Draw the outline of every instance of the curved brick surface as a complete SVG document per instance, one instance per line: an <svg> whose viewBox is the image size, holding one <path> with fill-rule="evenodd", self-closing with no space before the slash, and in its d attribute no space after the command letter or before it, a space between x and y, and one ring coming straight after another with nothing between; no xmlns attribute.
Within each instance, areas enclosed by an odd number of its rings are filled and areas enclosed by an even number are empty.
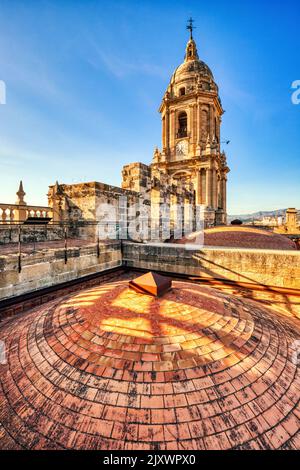
<svg viewBox="0 0 300 470"><path fill-rule="evenodd" d="M300 336L300 331L255 302L189 283L175 282L173 290L160 299L142 295L128 289L126 281L103 285L54 301L4 325L1 330L1 338L6 340L8 360L7 365L1 365L0 390L0 448L58 449L62 448L105 449L157 449L300 448L299 408L300 377L299 370L291 360L294 349L293 341Z"/></svg>
<svg viewBox="0 0 300 470"><path fill-rule="evenodd" d="M297 250L296 244L291 240L288 237L265 230L252 227L234 227L236 226L229 227L221 226L210 229L206 229L204 233L204 246L211 246L227 247L240 248L269 249L288 250ZM192 233L191 235L180 240L175 240L175 243L192 243L194 238Z"/></svg>

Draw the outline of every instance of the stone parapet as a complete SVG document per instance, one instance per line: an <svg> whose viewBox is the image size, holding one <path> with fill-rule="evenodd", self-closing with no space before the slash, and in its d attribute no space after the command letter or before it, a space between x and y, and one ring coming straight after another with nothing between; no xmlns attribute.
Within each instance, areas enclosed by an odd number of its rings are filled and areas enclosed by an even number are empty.
<svg viewBox="0 0 300 470"><path fill-rule="evenodd" d="M218 279L264 286L295 289L300 289L300 253L296 251L270 250L215 248L208 248L188 250L181 246L161 244L148 244L144 245L127 242L123 242L123 263L128 267L169 272L195 276L207 279Z"/></svg>
<svg viewBox="0 0 300 470"><path fill-rule="evenodd" d="M62 226L54 225L21 225L21 241L25 243L43 242L48 241L62 240L64 237L64 230ZM0 225L0 245L5 245L11 243L18 243L19 239L19 226L12 224L6 224L4 225Z"/></svg>
<svg viewBox="0 0 300 470"><path fill-rule="evenodd" d="M8 298L25 293L32 292L42 288L51 286L82 277L91 274L104 271L108 269L114 268L122 265L121 246L120 242L114 241L104 243L99 243L99 251L97 245L93 244L79 247L72 247L67 250L67 262L65 258L65 252L63 248L55 249L41 249L32 254L22 256L22 269L20 273L18 271L18 254L0 255L0 299Z"/></svg>

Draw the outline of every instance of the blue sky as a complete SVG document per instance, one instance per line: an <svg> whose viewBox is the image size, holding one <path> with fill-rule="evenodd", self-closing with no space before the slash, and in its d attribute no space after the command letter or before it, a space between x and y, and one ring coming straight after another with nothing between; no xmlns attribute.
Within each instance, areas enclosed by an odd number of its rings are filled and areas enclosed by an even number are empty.
<svg viewBox="0 0 300 470"><path fill-rule="evenodd" d="M96 180L119 186L121 181L121 169L124 164L135 161L150 163L155 145L160 147L161 129L158 108L172 72L182 61L188 36L185 27L187 18L192 15L196 22L195 37L200 57L213 71L226 112L223 117L222 138L232 140L226 149L231 170L228 183L228 213L237 213L300 206L300 150L299 141L300 107L291 103L291 82L300 79L300 7L297 1L235 1L101 0L11 1L0 0L0 79L5 81L7 89L7 105L0 105L0 202L14 202L19 179L23 179L27 203L45 205L48 186L57 180L67 183Z"/></svg>

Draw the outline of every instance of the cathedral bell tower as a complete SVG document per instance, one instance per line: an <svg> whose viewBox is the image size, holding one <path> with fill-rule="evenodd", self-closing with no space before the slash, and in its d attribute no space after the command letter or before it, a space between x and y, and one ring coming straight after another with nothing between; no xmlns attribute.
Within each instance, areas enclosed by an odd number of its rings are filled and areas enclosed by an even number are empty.
<svg viewBox="0 0 300 470"><path fill-rule="evenodd" d="M159 109L162 120L162 149L159 153L156 149L153 165L157 170L165 173L187 184L193 183L196 193L197 204L205 205L206 210L206 216L208 224L215 224L226 223L226 192L227 174L230 170L227 166L225 153L220 150L220 130L223 111L218 88L210 68L199 58L196 44L193 37L193 30L192 19L187 27L190 31L190 37L186 47L184 62L174 72Z"/></svg>

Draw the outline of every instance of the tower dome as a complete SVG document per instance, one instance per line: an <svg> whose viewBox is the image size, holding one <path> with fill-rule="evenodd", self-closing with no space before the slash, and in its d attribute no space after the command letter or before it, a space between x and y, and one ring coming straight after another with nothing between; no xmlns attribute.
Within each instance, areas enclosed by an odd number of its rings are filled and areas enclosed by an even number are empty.
<svg viewBox="0 0 300 470"><path fill-rule="evenodd" d="M187 43L184 62L176 68L171 78L167 93L171 97L175 97L199 91L210 91L218 94L218 87L215 83L213 73L207 64L199 58L196 44L192 36Z"/></svg>

